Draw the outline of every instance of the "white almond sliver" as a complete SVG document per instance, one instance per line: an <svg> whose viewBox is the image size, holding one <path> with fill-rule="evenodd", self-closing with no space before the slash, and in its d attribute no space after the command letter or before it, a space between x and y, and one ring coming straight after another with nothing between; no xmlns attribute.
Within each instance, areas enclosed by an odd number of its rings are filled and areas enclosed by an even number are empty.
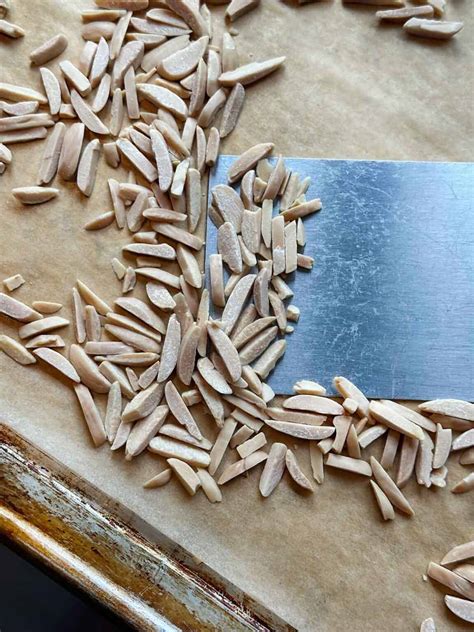
<svg viewBox="0 0 474 632"><path fill-rule="evenodd" d="M264 77L278 69L285 61L286 57L282 56L267 60L263 62L251 62L235 69L221 74L219 78L219 83L224 86L234 86L237 82L245 86L250 84Z"/></svg>
<svg viewBox="0 0 474 632"><path fill-rule="evenodd" d="M87 341L84 347L84 351L89 355L110 355L133 352L133 348L121 342L106 340L108 341Z"/></svg>
<svg viewBox="0 0 474 632"><path fill-rule="evenodd" d="M427 570L427 574L430 578L447 587L453 591L458 593L469 600L474 601L474 585L467 580L457 575L452 571L431 561Z"/></svg>
<svg viewBox="0 0 474 632"><path fill-rule="evenodd" d="M372 467L365 461L348 457L342 455L328 454L326 462L326 465L358 474L370 477L372 474Z"/></svg>
<svg viewBox="0 0 474 632"><path fill-rule="evenodd" d="M63 305L60 303L51 302L47 301L35 301L31 304L33 308L44 314L49 314L54 313L62 309Z"/></svg>
<svg viewBox="0 0 474 632"><path fill-rule="evenodd" d="M441 399L427 402L420 404L418 407L422 412L435 413L454 417L469 421L474 421L474 404L462 400L452 399Z"/></svg>
<svg viewBox="0 0 474 632"><path fill-rule="evenodd" d="M377 11L375 15L380 21L403 22L412 17L432 18L434 13L433 7L428 4L420 7L409 7L398 9Z"/></svg>
<svg viewBox="0 0 474 632"><path fill-rule="evenodd" d="M230 334L236 323L249 296L252 290L253 284L256 278L256 274L248 274L239 280L228 299L221 317L221 324L225 333ZM234 344L237 348L235 341Z"/></svg>
<svg viewBox="0 0 474 632"><path fill-rule="evenodd" d="M138 84L137 88L139 95L157 107L164 108L173 114L173 116L181 120L185 120L188 115L188 109L183 99L175 93L168 89L158 85L148 84Z"/></svg>
<svg viewBox="0 0 474 632"><path fill-rule="evenodd" d="M108 395L105 420L104 425L109 443L112 444L114 440L121 422L122 404L122 397L120 385L118 381L115 381L111 386Z"/></svg>
<svg viewBox="0 0 474 632"><path fill-rule="evenodd" d="M62 53L66 48L68 44L68 41L65 35L61 34L57 34L57 35L48 40L32 51L29 55L30 62L37 66L42 65L50 61Z"/></svg>
<svg viewBox="0 0 474 632"><path fill-rule="evenodd" d="M16 274L3 280L3 284L6 289L11 292L20 287L25 283L25 279L23 278L21 274Z"/></svg>
<svg viewBox="0 0 474 632"><path fill-rule="evenodd" d="M254 452L248 457L230 465L225 469L218 480L218 484L222 485L266 460L268 457L268 453L261 451Z"/></svg>
<svg viewBox="0 0 474 632"><path fill-rule="evenodd" d="M85 308L85 322L86 334L89 341L99 341L101 337L101 322L98 314L95 308L88 304Z"/></svg>
<svg viewBox="0 0 474 632"><path fill-rule="evenodd" d="M197 370L193 374L193 380L198 390L201 397L218 427L222 427L224 423L225 409L221 397L201 376Z"/></svg>
<svg viewBox="0 0 474 632"><path fill-rule="evenodd" d="M240 427L240 428L232 437L230 442L230 446L232 449L242 444L253 435L254 435L254 431L244 425Z"/></svg>
<svg viewBox="0 0 474 632"><path fill-rule="evenodd" d="M66 131L64 137L59 158L58 171L59 175L65 180L69 180L73 179L75 173L79 162L85 130L85 127L83 123L73 123Z"/></svg>
<svg viewBox="0 0 474 632"><path fill-rule="evenodd" d="M369 408L370 415L376 420L401 433L423 441L423 430L418 426L404 417L400 415L394 410L379 402L371 400Z"/></svg>
<svg viewBox="0 0 474 632"><path fill-rule="evenodd" d="M139 119L140 115L137 93L135 79L135 72L133 66L130 66L126 72L124 76L124 80L125 96L128 116L130 120L134 120Z"/></svg>
<svg viewBox="0 0 474 632"><path fill-rule="evenodd" d="M87 128L92 132L99 135L109 135L109 130L102 122L92 110L89 105L85 102L76 90L71 90L71 103L78 117Z"/></svg>
<svg viewBox="0 0 474 632"><path fill-rule="evenodd" d="M105 315L112 311L109 305L106 303L97 295L84 283L78 279L77 284L78 289L83 299L89 304L94 306L100 315Z"/></svg>
<svg viewBox="0 0 474 632"><path fill-rule="evenodd" d="M107 105L110 93L111 79L110 74L105 74L102 78L95 92L94 98L92 102L91 107L92 111L96 114L102 111L105 107ZM105 145L111 145L116 148L115 143L107 143L103 146L105 150Z"/></svg>
<svg viewBox="0 0 474 632"><path fill-rule="evenodd" d="M239 354L240 360L243 365L249 364L253 362L265 352L278 334L278 327L269 327L265 329L260 333L253 337L245 346L241 348Z"/></svg>
<svg viewBox="0 0 474 632"><path fill-rule="evenodd" d="M102 38L108 40L112 38L114 32L115 26L111 21L104 21L99 20L87 23L82 26L81 34L83 39L86 40L86 44L96 44ZM82 53L78 65L79 69L87 76L88 72L87 71L88 66L83 64Z"/></svg>
<svg viewBox="0 0 474 632"><path fill-rule="evenodd" d="M195 235L190 234L188 231L171 224L161 224L157 223L153 225L153 229L158 233L162 235L185 245L197 251L201 250L203 243L202 239Z"/></svg>
<svg viewBox="0 0 474 632"><path fill-rule="evenodd" d="M141 392L140 392L128 403L123 412L122 417L123 422L128 423L144 418L154 411L160 402L163 392L163 385L159 384L154 384Z"/></svg>
<svg viewBox="0 0 474 632"><path fill-rule="evenodd" d="M77 173L77 184L79 189L85 196L90 197L94 188L97 172L97 167L100 155L101 148L101 144L98 139L94 139L86 145L79 162Z"/></svg>
<svg viewBox="0 0 474 632"><path fill-rule="evenodd" d="M194 437L190 434L187 431L184 427L171 423L167 423L160 428L159 433L160 434L200 448L204 450L210 450L214 444L204 437L199 440Z"/></svg>
<svg viewBox="0 0 474 632"><path fill-rule="evenodd" d="M232 394L232 389L221 374L216 369L209 358L200 358L197 363L197 369L206 382L217 392L223 394Z"/></svg>
<svg viewBox="0 0 474 632"><path fill-rule="evenodd" d="M410 516L414 515L414 512L410 505L395 483L380 464L373 456L370 460L373 475L378 484L389 499L391 503L403 512Z"/></svg>
<svg viewBox="0 0 474 632"><path fill-rule="evenodd" d="M333 381L334 386L338 392L346 398L349 397L358 402L360 415L362 416L367 416L369 411L369 401L356 386L344 377L335 377Z"/></svg>
<svg viewBox="0 0 474 632"><path fill-rule="evenodd" d="M358 439L360 447L364 449L387 432L387 427L382 424L376 424L365 429L358 435Z"/></svg>
<svg viewBox="0 0 474 632"><path fill-rule="evenodd" d="M150 137L157 167L160 189L164 192L168 191L171 185L173 178L173 169L166 143L162 135L158 130L151 128L150 131Z"/></svg>
<svg viewBox="0 0 474 632"><path fill-rule="evenodd" d="M436 632L436 627L433 618L429 618L425 619L421 624L420 628L420 632Z"/></svg>
<svg viewBox="0 0 474 632"><path fill-rule="evenodd" d="M214 478L210 475L208 471L201 468L197 469L197 475L200 481L202 489L209 501L213 503L222 501L222 494Z"/></svg>
<svg viewBox="0 0 474 632"><path fill-rule="evenodd" d="M219 90L213 94L201 110L197 120L198 125L203 128L209 127L214 120L217 114L225 105L227 97L227 92L223 88L219 88Z"/></svg>
<svg viewBox="0 0 474 632"><path fill-rule="evenodd" d="M452 493L465 493L474 490L474 472L472 472L458 482L451 490ZM474 599L474 597L471 595L470 599Z"/></svg>
<svg viewBox="0 0 474 632"><path fill-rule="evenodd" d="M217 236L218 242L218 248L219 252L222 256L223 261L228 265L231 271L238 274L242 272L242 259L237 234L233 225L229 222L225 222L219 227Z"/></svg>
<svg viewBox="0 0 474 632"><path fill-rule="evenodd" d="M344 447L350 428L352 424L352 417L345 415L342 415L334 417L333 424L336 430L336 436L332 446L332 450L337 453L341 453Z"/></svg>
<svg viewBox="0 0 474 632"><path fill-rule="evenodd" d="M435 447L433 459L433 469L438 469L444 466L451 450L452 438L452 429L445 429L438 423L437 428ZM474 429L473 432L473 445L474 443Z"/></svg>
<svg viewBox="0 0 474 632"><path fill-rule="evenodd" d="M18 116L4 117L0 118L0 132L11 133L17 131L26 130L40 126L50 127L54 125L54 121L48 113L43 112L39 113L36 113ZM4 142L8 144L6 139Z"/></svg>
<svg viewBox="0 0 474 632"><path fill-rule="evenodd" d="M165 387L165 394L166 400L171 412L179 423L186 427L187 431L193 436L198 439L202 439L202 435L193 417L178 391L173 383L170 380Z"/></svg>
<svg viewBox="0 0 474 632"><path fill-rule="evenodd" d="M261 0L232 0L226 10L225 16L232 22L240 17L246 13L254 9L259 6Z"/></svg>
<svg viewBox="0 0 474 632"><path fill-rule="evenodd" d="M55 329L69 325L69 321L63 318L56 316L52 316L34 321L22 326L18 331L18 336L22 339L28 338L41 333L45 333Z"/></svg>
<svg viewBox="0 0 474 632"><path fill-rule="evenodd" d="M175 458L170 458L166 460L183 486L190 495L194 495L201 485L200 479L192 468L185 462Z"/></svg>
<svg viewBox="0 0 474 632"><path fill-rule="evenodd" d="M17 102L18 101L36 101L41 104L46 105L47 103L47 98L41 93L32 89L8 83L0 82L0 98L5 98L11 101Z"/></svg>
<svg viewBox="0 0 474 632"><path fill-rule="evenodd" d="M188 386L190 385L194 369L198 343L201 332L200 327L196 324L193 323L187 330L182 338L176 370L178 377L182 383Z"/></svg>
<svg viewBox="0 0 474 632"><path fill-rule="evenodd" d="M313 492L314 490L313 486L301 469L295 456L291 449L286 450L285 458L286 466L291 477L298 485L305 489Z"/></svg>
<svg viewBox="0 0 474 632"><path fill-rule="evenodd" d="M411 34L422 37L429 38L439 39L443 40L451 38L464 28L464 23L460 21L441 21L425 19L421 19L416 17L412 17L408 21L404 23L403 28Z"/></svg>
<svg viewBox="0 0 474 632"><path fill-rule="evenodd" d="M131 386L126 374L121 367L115 365L107 361L103 361L99 367L99 371L112 383L118 380L123 395L129 399L133 398L135 394ZM130 425L129 423L124 425Z"/></svg>
<svg viewBox="0 0 474 632"><path fill-rule="evenodd" d="M382 467L386 469L390 469L394 465L399 443L400 439L400 433L394 430L389 430L386 439L381 459L381 463Z"/></svg>
<svg viewBox="0 0 474 632"><path fill-rule="evenodd" d="M145 303L137 298L128 297L130 298L122 297L115 300L115 305L127 311L140 320L159 333L164 334L166 330L165 326L162 320L155 311L154 311Z"/></svg>
<svg viewBox="0 0 474 632"><path fill-rule="evenodd" d="M466 450L474 446L474 428L466 431L455 438L452 444L451 449L454 451L466 449ZM436 451L435 454L436 457Z"/></svg>
<svg viewBox="0 0 474 632"><path fill-rule="evenodd" d="M267 442L266 436L262 431L237 447L237 451L242 459L246 458L256 451L263 447Z"/></svg>
<svg viewBox="0 0 474 632"><path fill-rule="evenodd" d="M314 381L308 380L300 380L294 384L293 389L297 394L302 394L322 396L326 395L326 389L322 386Z"/></svg>
<svg viewBox="0 0 474 632"><path fill-rule="evenodd" d="M474 557L474 540L473 540L454 547L445 555L441 561L441 565L446 566L444 565L459 563Z"/></svg>
<svg viewBox="0 0 474 632"><path fill-rule="evenodd" d="M344 410L340 404L328 398L319 396L307 395L297 395L286 399L283 403L283 407L293 409L328 415L344 415Z"/></svg>
<svg viewBox="0 0 474 632"><path fill-rule="evenodd" d="M177 458L197 467L208 467L211 459L209 453L204 450L188 444L180 442L162 435L158 435L150 441L149 446L150 451L166 458Z"/></svg>
<svg viewBox="0 0 474 632"><path fill-rule="evenodd" d="M91 394L88 388L82 384L77 384L73 386L80 405L95 447L98 447L104 443L107 439L102 419Z"/></svg>
<svg viewBox="0 0 474 632"><path fill-rule="evenodd" d="M66 126L61 122L57 122L45 145L45 148L42 156L38 178L38 184L49 184L55 176L58 168L59 160L66 131Z"/></svg>
<svg viewBox="0 0 474 632"><path fill-rule="evenodd" d="M434 446L433 442L428 434L424 432L424 436L420 443L415 466L416 477L419 485L423 485L428 488L431 486L431 474L433 467L433 452Z"/></svg>
<svg viewBox="0 0 474 632"><path fill-rule="evenodd" d="M280 481L284 473L285 469L287 448L285 444L279 443L273 443L260 478L259 487L260 492L263 497L269 497Z"/></svg>
<svg viewBox="0 0 474 632"><path fill-rule="evenodd" d="M416 458L420 443L420 441L404 435L400 457L399 466L396 483L399 488L403 487L407 484L413 473L415 465Z"/></svg>
<svg viewBox="0 0 474 632"><path fill-rule="evenodd" d="M27 365L36 363L36 359L21 343L6 335L0 335L0 350L2 351L18 363L22 365Z"/></svg>
<svg viewBox="0 0 474 632"><path fill-rule="evenodd" d="M209 336L216 350L220 356L233 382L236 382L241 376L242 367L238 352L228 336L217 324L210 322L207 327Z"/></svg>
<svg viewBox="0 0 474 632"><path fill-rule="evenodd" d="M161 472L144 483L143 487L147 489L152 489L164 486L171 480L172 476L172 468L167 468Z"/></svg>
<svg viewBox="0 0 474 632"><path fill-rule="evenodd" d="M41 66L40 72L43 85L48 99L50 112L53 115L58 114L61 106L61 93L59 83L55 75L47 68Z"/></svg>
<svg viewBox="0 0 474 632"><path fill-rule="evenodd" d="M86 386L95 392L100 393L108 393L110 386L110 382L100 373L98 368L94 361L89 357L82 347L76 344L72 344L70 347L69 354L70 361L76 370L82 381Z"/></svg>
<svg viewBox="0 0 474 632"><path fill-rule="evenodd" d="M0 34L15 39L19 38L24 37L25 33L24 29L17 25L2 19L0 19Z"/></svg>
<svg viewBox="0 0 474 632"><path fill-rule="evenodd" d="M278 421L269 419L266 419L265 422L268 426L278 431L291 436L303 439L312 440L319 440L327 438L333 435L335 430L334 427L306 425L295 422Z"/></svg>
<svg viewBox="0 0 474 632"><path fill-rule="evenodd" d="M313 477L319 485L324 482L324 468L323 453L315 442L311 442L309 445L310 461Z"/></svg>
<svg viewBox="0 0 474 632"><path fill-rule="evenodd" d="M387 497L380 487L371 479L370 484L375 496L376 501L379 507L381 513L384 520L394 520L395 514L392 505Z"/></svg>
<svg viewBox="0 0 474 632"><path fill-rule="evenodd" d="M150 441L156 434L162 425L169 411L167 406L157 406L150 414L134 423L126 442L125 451L125 458L128 462L134 457L140 454L148 445Z"/></svg>
<svg viewBox="0 0 474 632"><path fill-rule="evenodd" d="M436 424L432 420L409 408L396 402L389 400L380 400L382 404L383 404L391 408L410 421L430 432L436 432Z"/></svg>
<svg viewBox="0 0 474 632"><path fill-rule="evenodd" d="M110 56L110 50L107 42L102 36L99 40L97 48L95 52L89 75L89 80L93 89L101 82L107 70ZM99 111L92 107L93 111ZM97 97L93 98L95 103ZM109 77L109 83L110 81L110 75Z"/></svg>
<svg viewBox="0 0 474 632"><path fill-rule="evenodd" d="M60 70L75 90L71 90L71 98L73 92L79 93L81 97L85 96L91 91L91 86L87 77L75 66L68 60L65 60L59 63ZM74 107L74 103L72 103Z"/></svg>
<svg viewBox="0 0 474 632"><path fill-rule="evenodd" d="M159 74L169 80L179 80L187 76L195 70L204 54L206 50L209 40L209 36L203 36L189 44L183 49L172 54L164 59L158 67Z"/></svg>
<svg viewBox="0 0 474 632"><path fill-rule="evenodd" d="M59 191L58 189L50 187L30 186L25 186L12 189L12 195L24 205L32 205L44 203L54 198L58 195Z"/></svg>
<svg viewBox="0 0 474 632"><path fill-rule="evenodd" d="M274 143L262 143L252 147L246 151L233 163L228 172L228 178L230 183L233 183L242 178L246 172L254 168L258 162L260 160L270 154L274 147Z"/></svg>
<svg viewBox="0 0 474 632"><path fill-rule="evenodd" d="M474 603L471 601L458 598L450 595L447 595L444 597L445 603L449 610L459 618L469 623L474 623Z"/></svg>
<svg viewBox="0 0 474 632"><path fill-rule="evenodd" d="M109 211L104 213L103 213L92 219L84 225L84 229L90 231L100 230L110 225L114 221L115 217L114 211Z"/></svg>

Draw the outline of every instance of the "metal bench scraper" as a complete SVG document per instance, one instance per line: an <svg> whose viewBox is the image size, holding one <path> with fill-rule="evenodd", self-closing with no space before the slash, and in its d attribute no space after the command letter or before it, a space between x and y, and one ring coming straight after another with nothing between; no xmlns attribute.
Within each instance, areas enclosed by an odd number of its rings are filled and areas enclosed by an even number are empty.
<svg viewBox="0 0 474 632"><path fill-rule="evenodd" d="M370 397L422 400L444 397L474 400L474 163L456 163L326 160L288 158L285 165L302 177L311 176L307 198L320 197L324 206L321 211L304 219L307 237L305 252L315 258L312 272L299 271L285 279L295 293L292 302L300 308L301 315L293 333L287 336L286 354L267 380L276 393L290 393L296 379L314 379L329 388L334 375L342 375L352 380ZM210 187L227 182L227 171L235 156L221 156L211 178ZM206 258L217 249L215 225L208 219L206 243Z"/></svg>

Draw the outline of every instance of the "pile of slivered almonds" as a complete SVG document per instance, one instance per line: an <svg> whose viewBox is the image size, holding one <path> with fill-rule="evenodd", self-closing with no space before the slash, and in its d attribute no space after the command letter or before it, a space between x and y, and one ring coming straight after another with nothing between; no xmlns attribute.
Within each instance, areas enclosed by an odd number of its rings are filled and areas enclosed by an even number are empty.
<svg viewBox="0 0 474 632"><path fill-rule="evenodd" d="M108 180L113 211L101 214L84 226L88 230L103 229L113 223L130 236L122 251L136 266L114 257L111 267L122 284L122 294L111 307L80 279L72 292L73 320L76 341L65 354L57 350L66 347L57 330L70 322L57 314L63 305L41 300L29 306L6 293L0 295L0 313L22 323L18 331L19 340L0 335L0 348L20 364L47 363L68 380L74 389L95 446L109 442L113 451L124 447L127 461L148 449L166 460L167 467L143 485L147 488L163 487L173 476L193 496L200 488L211 502L222 501L221 486L262 463L259 490L267 498L278 485L285 471L302 490L314 491L314 481L323 484L325 465L368 477L383 519L394 519L394 508L412 517L413 509L401 490L414 475L419 485L446 487L448 455L458 450L462 465L474 464L474 404L459 400L436 400L420 404L418 412L389 400L369 401L350 380L336 376L333 384L342 397L342 405L326 396L325 387L305 379L294 384L295 395L280 403L265 380L285 351L285 335L291 333L301 313L288 300L294 295L287 283L289 273L312 269L313 259L302 253L305 245L304 217L321 209L320 199L305 199L310 182L289 171L281 157L270 163L273 143L262 143L247 150L229 167L228 184L214 187L208 213L218 229L218 253L209 255L209 288L204 288L200 257L204 243L200 236L208 171L218 160L220 139L229 135L236 126L248 85L278 69L285 57L240 65L235 41L227 30L217 42L208 5L186 0L170 0L148 10L148 0L95 0L100 8L82 13L86 43L78 63L61 61L56 74L44 65L65 50L68 41L59 34L31 53L31 63L39 65L45 93L9 84L0 84L3 115L0 121L1 158L6 165L9 143L44 138L52 126L39 167L38 185L12 190L22 204L38 204L60 193L49 185L56 176L75 181L84 195L92 195L101 151L110 167L131 167L127 181ZM312 472L308 478L293 451L282 441L267 446L267 428L286 438L307 440ZM212 439L202 435L198 412L206 411L215 428ZM451 488L456 494L474 489L474 471ZM234 19L253 3L231 0L226 13ZM383 437L382 458L367 458L366 447ZM3 281L9 293L21 285L23 278L17 274ZM145 300L130 295L139 281L145 283ZM108 396L103 417L97 405L104 396Z"/></svg>

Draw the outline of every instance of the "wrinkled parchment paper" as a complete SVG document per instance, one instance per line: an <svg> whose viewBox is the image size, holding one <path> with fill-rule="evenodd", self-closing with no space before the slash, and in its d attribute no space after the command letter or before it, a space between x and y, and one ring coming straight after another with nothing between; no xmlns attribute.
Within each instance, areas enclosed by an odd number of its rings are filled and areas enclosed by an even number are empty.
<svg viewBox="0 0 474 632"><path fill-rule="evenodd" d="M21 434L118 501L301 630L324 632L417 630L422 619L433 615L441 632L468 629L446 613L441 590L421 578L430 560L439 560L450 547L471 538L474 513L471 495L453 496L448 489L467 471L451 458L447 490L421 488L412 483L405 490L417 513L411 520L399 514L393 523L383 524L366 479L326 469L326 483L306 498L285 478L269 500L259 498L256 471L225 486L223 504L211 505L201 493L191 500L175 481L161 490L143 491L141 484L164 467L161 460L146 453L129 464L105 446L94 451L72 391L41 367L22 368L0 353L0 416ZM474 19L471 0L449 0L448 18L465 20L465 30L448 45L408 37L396 26L377 28L373 8L326 1L296 8L279 0L262 0L262 7L235 23L241 34L235 39L244 61L286 54L286 68L250 89L238 129L224 144L225 153L238 153L253 143L272 140L282 154L309 157L427 160L472 160L472 74ZM110 262L126 239L113 227L91 234L80 229L88 219L111 208L105 180L113 173L101 161L99 178L92 199L84 199L73 186L59 182L61 193L54 202L30 208L17 205L9 194L11 187L35 183L42 143L14 147L14 163L1 178L0 278L21 272L28 282L14 294L23 301L49 300L67 303L63 313L69 314L70 289L78 276L111 302L121 289L111 270ZM91 1L14 0L10 19L26 28L24 40L0 42L0 80L40 87L39 71L29 68L27 58L29 51L59 31L67 35L71 44L61 58L77 59L81 47L79 10L92 7ZM309 473L308 447L295 441L296 455ZM12 334L16 329L2 320L1 331ZM373 452L380 454L384 441L378 441Z"/></svg>

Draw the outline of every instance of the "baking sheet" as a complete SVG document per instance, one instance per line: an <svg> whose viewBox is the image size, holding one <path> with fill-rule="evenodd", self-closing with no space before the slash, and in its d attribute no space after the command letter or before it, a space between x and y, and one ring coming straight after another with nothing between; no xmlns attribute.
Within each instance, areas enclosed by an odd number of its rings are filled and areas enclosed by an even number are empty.
<svg viewBox="0 0 474 632"><path fill-rule="evenodd" d="M0 397L2 418L23 435L188 550L299 629L312 632L401 630L417 630L422 619L433 615L441 632L467 628L446 615L441 592L421 578L429 561L438 560L453 545L472 537L473 510L470 496L455 497L446 490L424 490L411 483L406 493L418 512L412 520L399 516L393 524L382 524L366 480L328 471L326 484L309 497L299 494L285 477L277 492L265 502L258 495L256 472L227 486L222 505L210 505L201 494L191 500L174 481L161 491L142 491L141 483L163 467L159 459L147 454L129 464L105 447L93 450L72 391L44 370L20 367L0 354ZM263 0L261 8L236 23L240 33L236 41L244 59L261 59L283 53L289 56L284 70L250 89L238 131L223 144L225 153L238 153L255 142L273 140L284 155L389 159L472 160L472 41L474 29L472 7L468 0L451 0L448 16L465 20L465 30L449 45L411 40L395 27L376 29L372 9L322 2L300 8L275 0ZM92 199L84 200L71 185L60 184L61 195L49 204L25 209L17 205L8 193L12 187L34 182L42 146L38 143L14 148L14 163L1 178L0 278L21 272L28 283L14 294L23 300L64 301L78 276L110 302L121 292L109 265L126 238L113 228L93 234L80 231L86 220L111 207L104 179L113 173L101 162L99 179ZM71 42L62 57L77 60L82 43L79 37L79 10L92 6L92 2L15 1L10 18L28 31L23 41L0 43L0 79L40 87L38 71L28 68L27 53L60 30ZM449 485L467 473L452 458ZM298 457L308 472L307 446L296 443ZM2 331L12 334L17 329L2 321Z"/></svg>
<svg viewBox="0 0 474 632"><path fill-rule="evenodd" d="M295 374L317 375L322 383L331 384L334 375L343 375L355 383L370 398L426 400L441 398L474 399L474 219L472 211L474 196L474 163L300 159L284 157L286 168L302 178L312 178L306 199L322 198L323 210L304 218L306 241L304 253L316 259L313 271L299 270L285 278L295 296L287 301L300 307L301 315L288 341L286 353L266 380L275 392L291 394ZM228 170L237 157L223 155L212 173L210 191L218 184L226 184ZM208 217L206 239L206 259L217 250L217 228ZM439 371L439 357L444 357L444 372ZM216 307L213 313L217 319L223 311ZM332 387L327 390L336 396L337 391Z"/></svg>

